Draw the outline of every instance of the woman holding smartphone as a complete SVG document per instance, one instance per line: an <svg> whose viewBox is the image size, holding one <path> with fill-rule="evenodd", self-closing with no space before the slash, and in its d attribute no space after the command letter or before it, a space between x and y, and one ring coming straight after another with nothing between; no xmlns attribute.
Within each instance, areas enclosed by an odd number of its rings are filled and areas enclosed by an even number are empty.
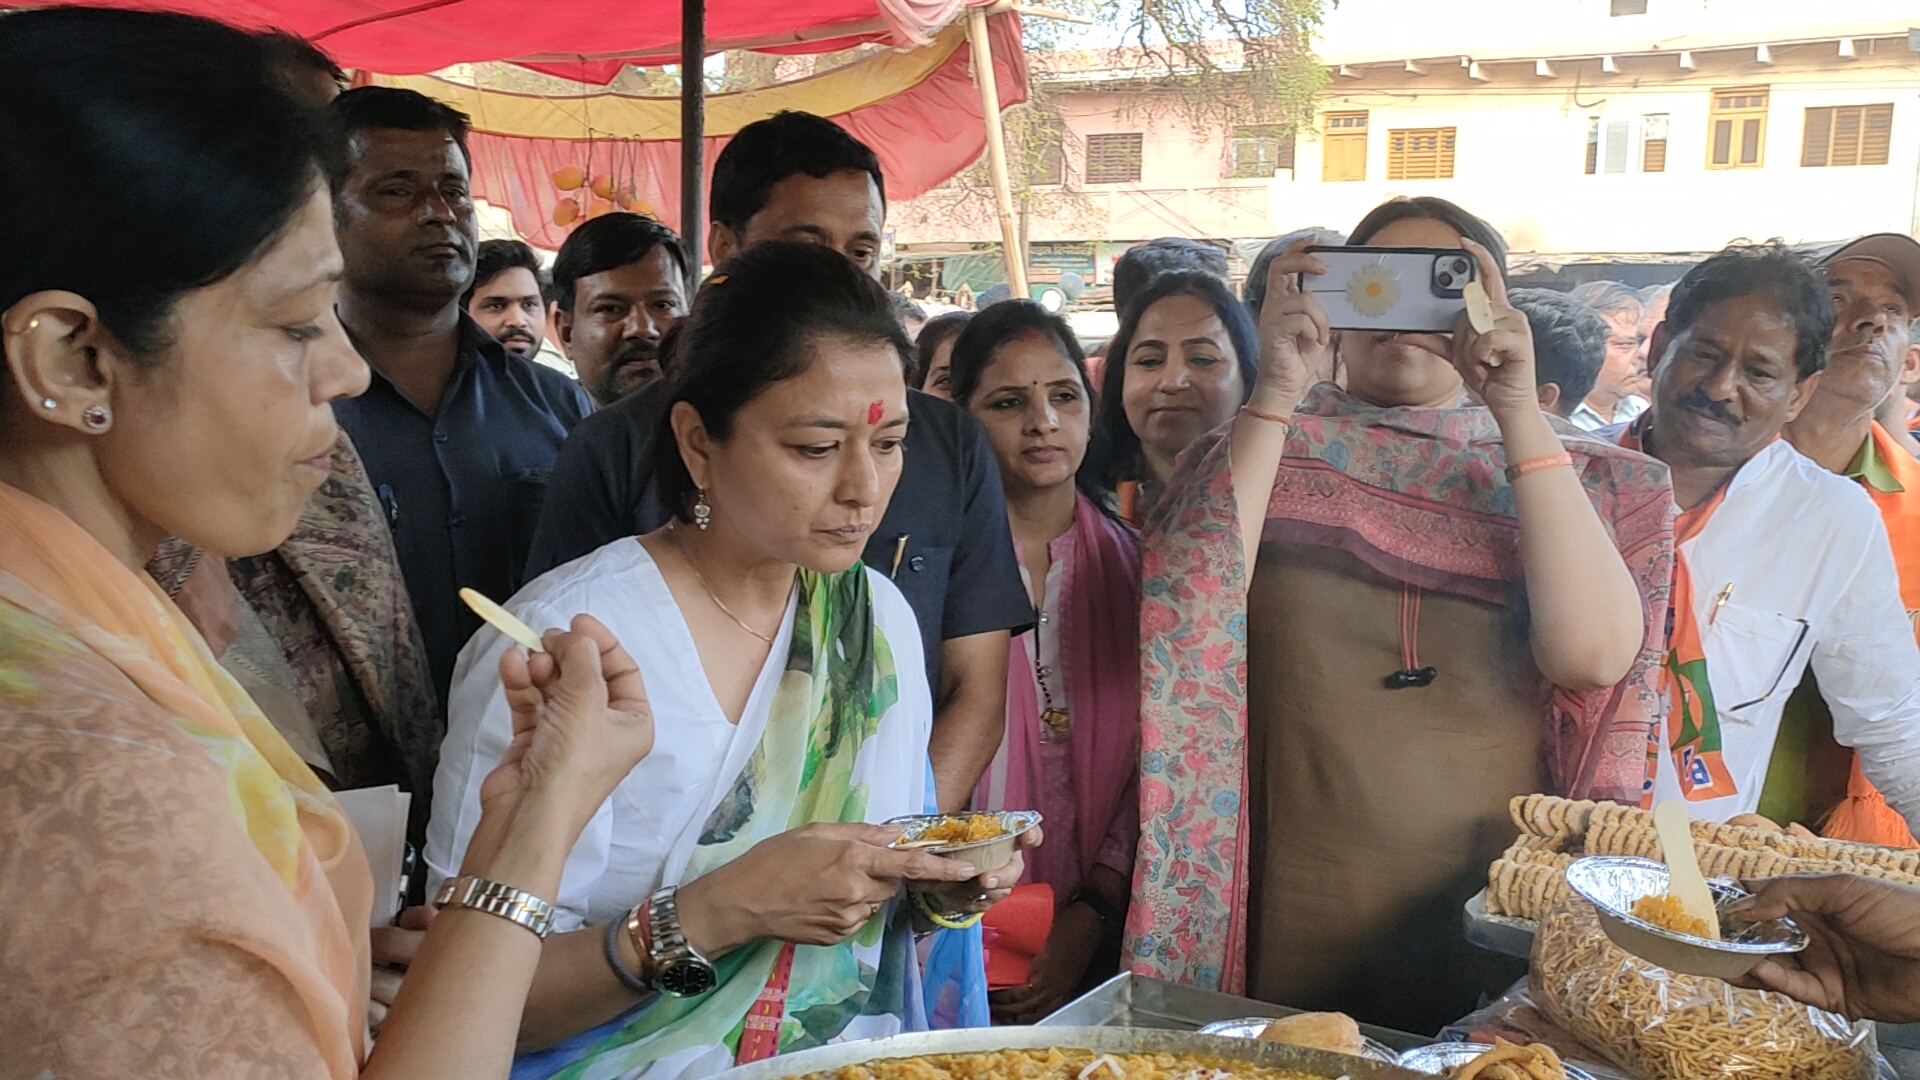
<svg viewBox="0 0 1920 1080"><path fill-rule="evenodd" d="M1142 839L1131 926L1134 969L1309 1009L1338 1009L1406 1030L1435 1031L1524 970L1477 955L1460 934L1460 910L1509 836L1507 800L1534 790L1638 800L1673 546L1666 469L1649 459L1586 437L1540 412L1526 318L1505 301L1503 240L1488 224L1442 199L1397 199L1373 210L1351 233L1353 246L1462 250L1476 262L1492 304L1492 327L1476 333L1464 312L1446 333L1337 330L1303 282L1329 269L1304 240L1275 263L1260 317L1260 369L1250 398L1230 427L1189 450L1144 538ZM1194 890L1201 860L1225 867L1217 889ZM1307 375L1332 369L1328 349L1345 365L1346 390Z"/></svg>

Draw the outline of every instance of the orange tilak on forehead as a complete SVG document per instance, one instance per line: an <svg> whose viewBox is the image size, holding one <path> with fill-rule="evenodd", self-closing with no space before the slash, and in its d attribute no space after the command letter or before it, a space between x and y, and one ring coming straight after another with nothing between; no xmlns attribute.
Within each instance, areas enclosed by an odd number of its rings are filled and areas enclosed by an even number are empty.
<svg viewBox="0 0 1920 1080"><path fill-rule="evenodd" d="M884 415L884 403L880 400L875 400L869 406L867 423L871 426L877 426Z"/></svg>

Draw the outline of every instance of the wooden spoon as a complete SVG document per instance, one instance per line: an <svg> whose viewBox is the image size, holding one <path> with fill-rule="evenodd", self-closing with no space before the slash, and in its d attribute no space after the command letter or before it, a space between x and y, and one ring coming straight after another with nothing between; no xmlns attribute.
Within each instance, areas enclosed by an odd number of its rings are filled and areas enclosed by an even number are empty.
<svg viewBox="0 0 1920 1080"><path fill-rule="evenodd" d="M471 588L461 588L458 595L478 616L517 643L534 652L545 652L542 639L520 620L495 602Z"/></svg>
<svg viewBox="0 0 1920 1080"><path fill-rule="evenodd" d="M1689 916L1701 920L1707 927L1710 940L1721 941L1719 922L1712 895L1699 866L1686 810L1680 802L1668 800L1658 803L1653 812L1653 818L1669 871L1669 895L1678 901Z"/></svg>

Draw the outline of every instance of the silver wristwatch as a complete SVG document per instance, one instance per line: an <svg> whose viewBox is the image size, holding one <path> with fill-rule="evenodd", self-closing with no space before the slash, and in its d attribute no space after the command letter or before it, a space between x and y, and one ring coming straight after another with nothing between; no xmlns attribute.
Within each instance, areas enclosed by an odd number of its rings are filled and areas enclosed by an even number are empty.
<svg viewBox="0 0 1920 1080"><path fill-rule="evenodd" d="M680 998L698 997L711 991L717 984L717 974L713 965L686 941L677 906L677 886L667 886L653 894L648 903L648 915L651 932L650 955L654 971L654 982L663 993Z"/></svg>
<svg viewBox="0 0 1920 1080"><path fill-rule="evenodd" d="M549 903L528 892L475 876L464 876L450 879L443 884L435 899L435 907L467 907L500 917L524 927L544 939L553 929L553 909Z"/></svg>

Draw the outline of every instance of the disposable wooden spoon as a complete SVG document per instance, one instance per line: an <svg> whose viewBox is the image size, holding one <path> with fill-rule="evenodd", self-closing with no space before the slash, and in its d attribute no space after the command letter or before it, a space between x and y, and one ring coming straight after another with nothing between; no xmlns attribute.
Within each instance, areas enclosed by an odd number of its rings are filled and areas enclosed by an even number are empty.
<svg viewBox="0 0 1920 1080"><path fill-rule="evenodd" d="M1701 921L1707 926L1709 939L1722 940L1712 894L1699 867L1686 811L1681 803L1669 800L1658 803L1653 810L1653 819L1669 871L1669 895L1677 901L1688 915Z"/></svg>
<svg viewBox="0 0 1920 1080"><path fill-rule="evenodd" d="M546 652L541 638L516 617L486 596L470 588L461 588L458 595L478 616L517 643L534 652Z"/></svg>

